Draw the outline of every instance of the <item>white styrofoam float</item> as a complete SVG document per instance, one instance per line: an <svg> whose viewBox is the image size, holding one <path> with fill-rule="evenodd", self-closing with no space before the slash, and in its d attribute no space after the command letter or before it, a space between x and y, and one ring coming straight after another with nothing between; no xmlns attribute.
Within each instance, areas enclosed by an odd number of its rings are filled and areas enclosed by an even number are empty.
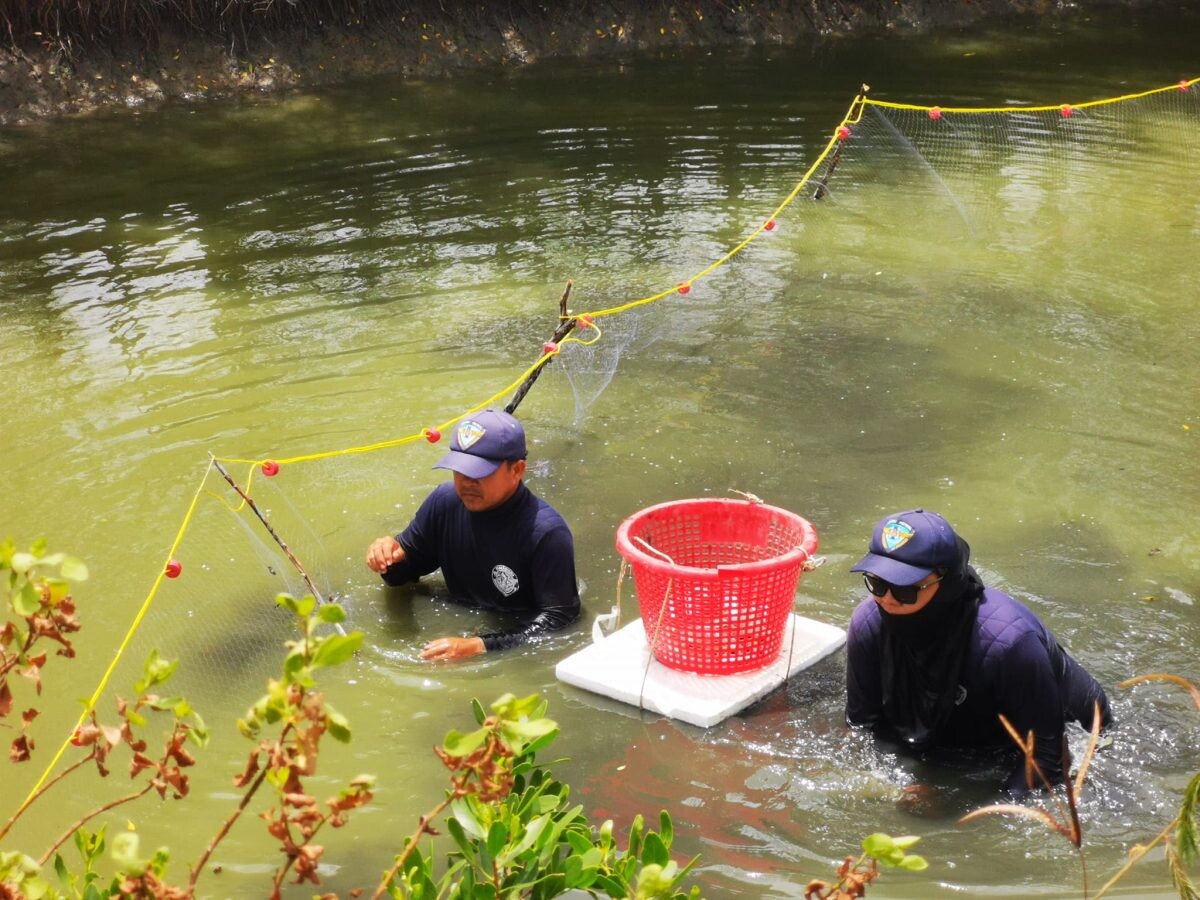
<svg viewBox="0 0 1200 900"><path fill-rule="evenodd" d="M565 683L648 710L701 727L711 726L738 712L772 691L794 674L809 667L840 648L847 638L844 629L793 614L789 616L781 650L774 662L755 671L731 675L702 675L669 668L652 658L641 619L635 620L605 638L594 628L594 643L557 663L555 676Z"/></svg>

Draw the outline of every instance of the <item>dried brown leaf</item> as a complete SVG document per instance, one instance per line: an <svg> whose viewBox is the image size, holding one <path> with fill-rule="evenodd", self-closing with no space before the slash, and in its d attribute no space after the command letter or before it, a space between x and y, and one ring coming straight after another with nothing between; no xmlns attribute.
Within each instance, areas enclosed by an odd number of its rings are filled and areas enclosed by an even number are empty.
<svg viewBox="0 0 1200 900"><path fill-rule="evenodd" d="M1066 838L1070 841L1071 837L1068 830L1045 810L1037 807L1029 807L1016 804L993 804L973 811L960 818L956 824L960 825L988 815L1012 815L1031 819L1037 821Z"/></svg>
<svg viewBox="0 0 1200 900"><path fill-rule="evenodd" d="M1097 700L1094 704L1094 713L1092 726L1088 743L1084 754L1081 760L1079 769L1076 775L1074 789L1077 797L1080 793L1085 780L1087 771L1098 747L1101 722L1101 714L1099 702Z"/></svg>
<svg viewBox="0 0 1200 900"><path fill-rule="evenodd" d="M1132 678L1118 683L1118 687L1127 688L1141 683L1158 681L1172 683L1182 687L1189 692L1198 710L1200 710L1200 688L1188 680L1176 675L1164 673L1153 673Z"/></svg>

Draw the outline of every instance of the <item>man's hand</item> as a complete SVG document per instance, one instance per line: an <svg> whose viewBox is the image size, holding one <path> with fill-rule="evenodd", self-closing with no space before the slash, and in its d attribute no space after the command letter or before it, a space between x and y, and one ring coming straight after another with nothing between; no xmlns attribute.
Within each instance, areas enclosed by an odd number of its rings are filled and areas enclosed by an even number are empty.
<svg viewBox="0 0 1200 900"><path fill-rule="evenodd" d="M945 815L943 799L936 787L928 783L916 781L911 783L904 788L897 804L899 809L912 815L923 818L938 818Z"/></svg>
<svg viewBox="0 0 1200 900"><path fill-rule="evenodd" d="M444 637L429 642L423 649L420 655L423 660L429 661L462 659L471 657L486 651L482 638L478 637Z"/></svg>
<svg viewBox="0 0 1200 900"><path fill-rule="evenodd" d="M405 551L393 535L376 539L370 546L366 556L366 564L374 572L382 574L392 565L405 559Z"/></svg>

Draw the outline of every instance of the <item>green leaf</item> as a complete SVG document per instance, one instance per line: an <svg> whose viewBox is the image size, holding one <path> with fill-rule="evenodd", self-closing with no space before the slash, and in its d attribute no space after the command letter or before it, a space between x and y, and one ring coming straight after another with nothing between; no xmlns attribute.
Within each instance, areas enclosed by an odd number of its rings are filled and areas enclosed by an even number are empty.
<svg viewBox="0 0 1200 900"><path fill-rule="evenodd" d="M457 843L464 857L468 859L475 859L476 855L476 849L475 845L465 832L464 828L455 817L451 817L446 820L446 827L453 840Z"/></svg>
<svg viewBox="0 0 1200 900"><path fill-rule="evenodd" d="M291 595L287 593L279 593L275 601L277 605L285 608L294 614L299 614L299 608L296 599Z"/></svg>
<svg viewBox="0 0 1200 900"><path fill-rule="evenodd" d="M27 552L17 552L12 555L11 566L12 570L17 573L23 575L28 573L37 563L37 558L33 555Z"/></svg>
<svg viewBox="0 0 1200 900"><path fill-rule="evenodd" d="M486 713L478 699L472 698L471 702L473 714L478 725L483 725L486 720Z"/></svg>
<svg viewBox="0 0 1200 900"><path fill-rule="evenodd" d="M60 572L64 578L74 581L84 581L88 579L89 573L87 566L84 562L75 557L67 556L63 561Z"/></svg>
<svg viewBox="0 0 1200 900"><path fill-rule="evenodd" d="M493 822L488 832L486 844L488 853L493 857L497 857L504 848L509 839L509 832L507 826L500 820Z"/></svg>
<svg viewBox="0 0 1200 900"><path fill-rule="evenodd" d="M921 840L920 836L910 836L892 837L893 846L901 850L906 851L912 847Z"/></svg>
<svg viewBox="0 0 1200 900"><path fill-rule="evenodd" d="M489 729L481 728L465 734L457 731L452 731L447 734L443 744L443 751L452 756L467 756L483 745L489 735Z"/></svg>
<svg viewBox="0 0 1200 900"><path fill-rule="evenodd" d="M584 867L581 857L572 855L566 858L563 865L563 873L565 881L565 887L568 889L576 889L580 887L583 880Z"/></svg>
<svg viewBox="0 0 1200 900"><path fill-rule="evenodd" d="M143 678L134 684L134 689L139 695L145 693L149 688L167 681L174 674L180 661L171 661L161 657L157 649L152 649L148 655L143 668Z"/></svg>
<svg viewBox="0 0 1200 900"><path fill-rule="evenodd" d="M306 667L305 659L303 655L299 653L293 653L285 658L283 669L283 674L286 681L290 684L300 683L305 680L306 676L302 675ZM307 680L311 680L311 676L307 676Z"/></svg>
<svg viewBox="0 0 1200 900"><path fill-rule="evenodd" d="M665 810L660 810L660 832L664 845L669 848L673 842L673 824L670 814Z"/></svg>
<svg viewBox="0 0 1200 900"><path fill-rule="evenodd" d="M865 852L870 856L878 860L887 856L895 850L895 844L893 840L889 835L882 833L874 833L863 840L862 845Z"/></svg>
<svg viewBox="0 0 1200 900"><path fill-rule="evenodd" d="M486 834L482 826L468 802L463 797L453 801L450 808L453 819L459 824L467 835L476 840L486 840Z"/></svg>
<svg viewBox="0 0 1200 900"><path fill-rule="evenodd" d="M75 880L69 871L65 862L60 854L56 853L53 864L57 875L64 887L71 889Z"/></svg>
<svg viewBox="0 0 1200 900"><path fill-rule="evenodd" d="M191 727L188 731L188 737L200 747L206 746L209 739L209 732L201 716L197 712L193 711L192 715L193 723Z"/></svg>
<svg viewBox="0 0 1200 900"><path fill-rule="evenodd" d="M669 853L661 837L656 833L652 831L646 834L640 857L644 865L651 864L666 866L670 861Z"/></svg>
<svg viewBox="0 0 1200 900"><path fill-rule="evenodd" d="M344 608L335 603L324 603L318 609L315 617L319 622L326 623L339 623L346 620L346 614Z"/></svg>
<svg viewBox="0 0 1200 900"><path fill-rule="evenodd" d="M641 814L635 816L630 828L629 842L627 852L631 857L635 857L639 856L642 842L642 833L645 827L644 818Z"/></svg>
<svg viewBox="0 0 1200 900"><path fill-rule="evenodd" d="M23 618L27 618L36 614L41 605L41 594L34 584L27 582L17 594L12 597L12 605L17 615Z"/></svg>
<svg viewBox="0 0 1200 900"><path fill-rule="evenodd" d="M112 842L111 857L122 869L132 869L142 867L142 862L138 855L140 839L136 832L123 831L117 834Z"/></svg>
<svg viewBox="0 0 1200 900"><path fill-rule="evenodd" d="M492 709L494 713L505 719L537 718L541 716L545 706L540 696L535 694L518 699L510 693L504 695L492 704Z"/></svg>
<svg viewBox="0 0 1200 900"><path fill-rule="evenodd" d="M910 871L922 871L928 867L927 861L922 857L918 855L907 855L899 862L899 868Z"/></svg>
<svg viewBox="0 0 1200 900"><path fill-rule="evenodd" d="M544 833L546 826L550 821L550 816L541 816L526 824L521 840L515 846L511 847L500 854L495 854L497 863L502 866L507 865L529 850L537 842L539 837Z"/></svg>
<svg viewBox="0 0 1200 900"><path fill-rule="evenodd" d="M336 711L326 703L325 710L327 721L327 726L330 736L342 743L349 743L351 740L351 732L348 721L345 716Z"/></svg>
<svg viewBox="0 0 1200 900"><path fill-rule="evenodd" d="M332 667L343 663L350 659L359 648L364 638L363 632L353 632L348 635L331 635L321 639L315 652L312 657L311 664L314 669L324 667Z"/></svg>
<svg viewBox="0 0 1200 900"><path fill-rule="evenodd" d="M594 882L594 886L602 890L611 898L618 900L628 897L629 889L627 884L610 875L604 874L598 874Z"/></svg>
<svg viewBox="0 0 1200 900"><path fill-rule="evenodd" d="M1179 824L1176 830L1176 845L1180 858L1185 866L1191 867L1200 855L1200 782L1200 772L1190 780L1184 791L1184 797L1180 809Z"/></svg>
<svg viewBox="0 0 1200 900"><path fill-rule="evenodd" d="M593 848L594 845L588 836L575 831L568 831L565 836L568 843L575 854L582 854Z"/></svg>
<svg viewBox="0 0 1200 900"><path fill-rule="evenodd" d="M22 885L22 896L27 900L41 900L49 894L51 889L50 884L40 877L35 875L25 879Z"/></svg>

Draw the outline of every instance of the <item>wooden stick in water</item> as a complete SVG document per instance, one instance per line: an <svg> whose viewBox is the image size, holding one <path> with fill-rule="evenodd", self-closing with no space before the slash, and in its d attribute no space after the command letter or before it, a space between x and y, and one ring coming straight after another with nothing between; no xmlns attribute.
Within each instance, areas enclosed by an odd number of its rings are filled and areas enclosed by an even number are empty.
<svg viewBox="0 0 1200 900"><path fill-rule="evenodd" d="M557 345L576 325L578 320L573 317L568 318L569 312L567 305L568 300L574 281L568 280L563 294L559 302L560 316L563 320L553 334L551 341ZM542 365L529 374L519 387L505 409L510 415L514 412L538 378L545 367L554 360L550 355Z"/></svg>
<svg viewBox="0 0 1200 900"><path fill-rule="evenodd" d="M278 534L250 496L236 482L219 462L214 459L213 464L216 469L253 512L267 531L299 573L310 592L320 605L327 602L293 552ZM335 626L340 634L346 635L340 624Z"/></svg>

